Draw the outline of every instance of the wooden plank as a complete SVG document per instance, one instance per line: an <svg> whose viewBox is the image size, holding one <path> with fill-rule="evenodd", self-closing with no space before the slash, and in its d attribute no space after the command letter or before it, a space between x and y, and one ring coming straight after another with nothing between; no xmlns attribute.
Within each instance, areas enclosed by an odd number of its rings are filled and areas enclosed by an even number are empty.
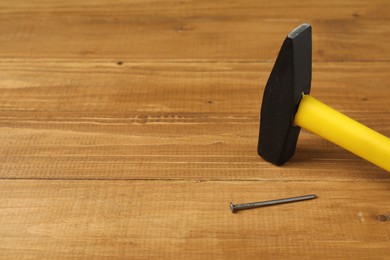
<svg viewBox="0 0 390 260"><path fill-rule="evenodd" d="M0 257L9 259L34 258L90 258L167 259L178 258L201 259L206 252L209 259L239 259L278 258L291 259L314 258L385 259L390 253L390 222L381 222L376 219L376 215L389 214L390 208L389 181L379 182L328 182L320 181L304 182L274 181L229 182L147 181L4 181L0 182ZM231 214L228 207L230 201L243 202L280 198L317 192L318 199L305 202L270 207Z"/></svg>
<svg viewBox="0 0 390 260"><path fill-rule="evenodd" d="M0 40L2 44L0 56L11 58L76 58L147 59L170 59L227 60L235 59L258 60L270 60L274 59L284 38L290 30L303 22L313 23L314 32L313 41L314 46L313 59L319 61L390 61L390 33L389 18L390 2L365 0L355 1L301 1L296 3L281 1L206 1L114 1L107 0L95 1L67 1L63 3L59 1L19 1L8 0L0 2Z"/></svg>
<svg viewBox="0 0 390 260"><path fill-rule="evenodd" d="M100 179L172 179L211 180L264 179L293 180L355 180L390 179L389 174L375 166L320 138L306 132L302 133L295 158L291 163L281 168L270 165L256 155L259 121L259 110L263 89L273 63L233 62L127 62L118 66L115 61L97 60L92 61L72 60L26 60L12 59L0 61L1 78L0 115L1 124L0 133L0 178ZM339 110L390 137L390 116L388 76L390 72L388 63L314 63L313 95Z"/></svg>
<svg viewBox="0 0 390 260"><path fill-rule="evenodd" d="M389 13L385 10L389 5L388 1L384 0L348 0L340 1L336 0L322 1L317 1L303 0L299 3L286 1L255 1L251 0L231 1L216 0L212 2L204 0L193 1L191 0L175 1L169 0L120 0L113 2L106 0L84 1L78 1L72 0L64 2L48 0L22 0L17 3L11 0L3 0L0 4L0 12L6 14L30 14L51 13L55 14L70 13L89 13L108 14L112 12L117 12L120 14L128 14L138 16L159 14L161 16L178 16L182 17L201 16L215 16L219 17L231 15L234 16L251 16L261 15L262 17L276 19L287 19L293 17L299 17L304 18L311 17L319 19L336 19L348 17L366 17L372 19L390 18Z"/></svg>
<svg viewBox="0 0 390 260"><path fill-rule="evenodd" d="M180 0L96 0L92 1L1 0L0 8L0 259L205 259L387 259L390 254L390 221L378 221L377 215L390 215L390 174L307 132L302 132L296 155L286 167L277 167L264 162L256 153L260 105L264 86L285 35L302 21L313 24L313 95L339 110L390 137L389 75L390 69L390 2L385 0L272 1ZM228 209L229 201L240 203L302 195L317 193L318 199L300 203L283 205L232 214Z"/></svg>

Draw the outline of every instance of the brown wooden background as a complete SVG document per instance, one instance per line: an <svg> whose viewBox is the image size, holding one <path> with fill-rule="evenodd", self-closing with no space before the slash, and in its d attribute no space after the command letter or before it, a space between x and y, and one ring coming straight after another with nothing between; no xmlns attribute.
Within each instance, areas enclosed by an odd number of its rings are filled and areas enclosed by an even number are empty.
<svg viewBox="0 0 390 260"><path fill-rule="evenodd" d="M295 158L283 168L270 165L257 156L259 110L264 87L281 44L288 32L304 21L313 25L313 71L312 94L319 99L385 135L390 136L390 2L374 0L283 1L171 0L22 1L2 0L0 4L0 259L36 258L41 259L75 258L105 259L287 259L340 258L390 259L390 222L377 221L376 215L390 215L390 177L389 173L308 132L302 131ZM316 193L320 199L230 214L228 207L230 201L237 203L295 196Z"/></svg>

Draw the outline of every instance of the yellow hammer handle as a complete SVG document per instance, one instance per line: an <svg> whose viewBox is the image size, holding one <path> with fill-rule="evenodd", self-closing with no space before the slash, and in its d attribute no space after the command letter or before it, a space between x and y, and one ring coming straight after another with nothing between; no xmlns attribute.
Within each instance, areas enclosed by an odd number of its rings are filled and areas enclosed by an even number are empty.
<svg viewBox="0 0 390 260"><path fill-rule="evenodd" d="M334 143L359 156L390 172L390 138L383 135L350 118L343 114L337 111L309 95L303 95L303 96L294 119L295 124L310 131Z"/></svg>

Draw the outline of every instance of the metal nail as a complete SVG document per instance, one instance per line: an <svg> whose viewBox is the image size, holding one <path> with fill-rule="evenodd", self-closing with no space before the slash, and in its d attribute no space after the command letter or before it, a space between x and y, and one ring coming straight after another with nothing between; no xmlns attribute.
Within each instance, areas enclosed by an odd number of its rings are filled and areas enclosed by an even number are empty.
<svg viewBox="0 0 390 260"><path fill-rule="evenodd" d="M377 220L382 221L390 221L390 215L378 215L377 218Z"/></svg>
<svg viewBox="0 0 390 260"><path fill-rule="evenodd" d="M313 199L317 198L317 195L313 194L309 195L295 197L273 200L258 202L249 203L243 204L238 204L234 205L233 203L230 203L230 210L234 213L238 211L243 210L261 207L274 205L288 203L301 201Z"/></svg>

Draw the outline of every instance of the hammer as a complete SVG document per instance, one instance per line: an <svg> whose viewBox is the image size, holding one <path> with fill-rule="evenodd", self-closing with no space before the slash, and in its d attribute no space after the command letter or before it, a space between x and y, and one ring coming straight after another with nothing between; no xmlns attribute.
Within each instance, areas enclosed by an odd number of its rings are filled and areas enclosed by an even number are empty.
<svg viewBox="0 0 390 260"><path fill-rule="evenodd" d="M312 48L311 25L304 23L299 26L288 34L281 48L265 88L263 98L260 117L260 130L258 146L258 154L266 160L276 165L283 165L294 155L299 134L301 127L322 137L390 172L390 139L337 111L309 95L311 86L312 62Z"/></svg>

